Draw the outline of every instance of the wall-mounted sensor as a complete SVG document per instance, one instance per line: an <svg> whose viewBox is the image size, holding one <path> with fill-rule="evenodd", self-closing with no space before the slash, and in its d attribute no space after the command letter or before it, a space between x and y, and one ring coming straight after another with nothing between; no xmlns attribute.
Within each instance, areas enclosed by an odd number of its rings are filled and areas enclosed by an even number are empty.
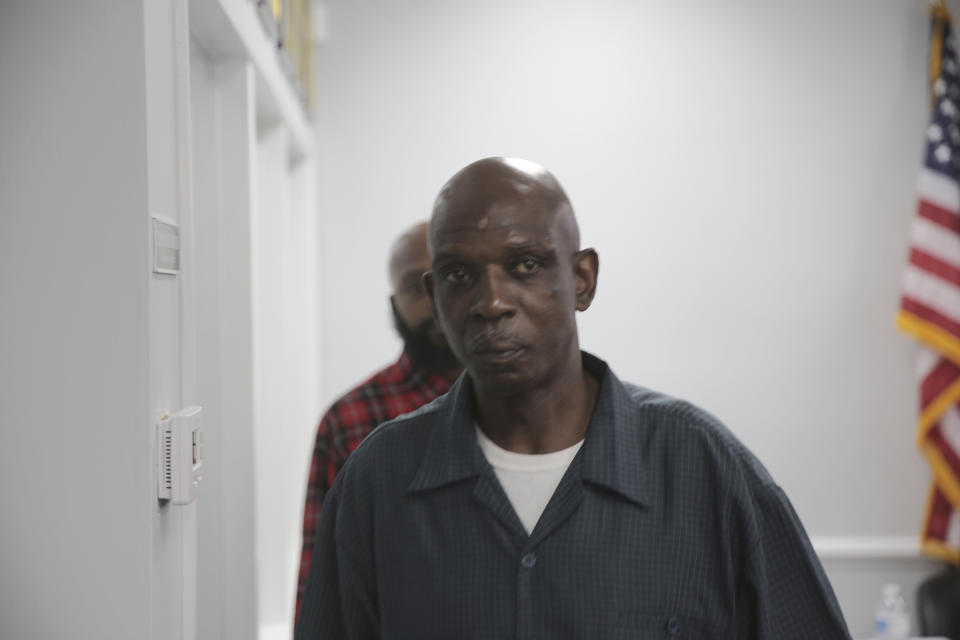
<svg viewBox="0 0 960 640"><path fill-rule="evenodd" d="M158 474L158 497L163 500L170 500L173 504L184 505L194 501L196 487L202 479L203 442L202 437L202 407L187 407L173 414L162 417L157 425L159 459Z"/></svg>

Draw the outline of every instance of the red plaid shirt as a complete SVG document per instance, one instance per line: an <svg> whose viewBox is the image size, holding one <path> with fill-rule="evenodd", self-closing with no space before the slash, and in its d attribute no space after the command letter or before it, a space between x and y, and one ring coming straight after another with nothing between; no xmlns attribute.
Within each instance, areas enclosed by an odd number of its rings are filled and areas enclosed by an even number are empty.
<svg viewBox="0 0 960 640"><path fill-rule="evenodd" d="M334 402L319 423L310 467L303 523L303 537L296 603L295 620L299 613L312 558L316 531L324 498L347 457L376 426L399 415L413 411L446 392L453 382L439 375L429 373L414 365L408 353L404 351L397 362L378 372Z"/></svg>

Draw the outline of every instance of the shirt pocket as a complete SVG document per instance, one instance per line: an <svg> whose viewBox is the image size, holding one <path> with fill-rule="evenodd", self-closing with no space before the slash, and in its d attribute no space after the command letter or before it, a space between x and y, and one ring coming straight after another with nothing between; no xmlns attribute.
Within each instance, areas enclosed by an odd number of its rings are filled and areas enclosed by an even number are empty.
<svg viewBox="0 0 960 640"><path fill-rule="evenodd" d="M721 640L720 631L715 627L697 619L688 616L665 613L634 611L623 611L618 617L614 638L621 640Z"/></svg>

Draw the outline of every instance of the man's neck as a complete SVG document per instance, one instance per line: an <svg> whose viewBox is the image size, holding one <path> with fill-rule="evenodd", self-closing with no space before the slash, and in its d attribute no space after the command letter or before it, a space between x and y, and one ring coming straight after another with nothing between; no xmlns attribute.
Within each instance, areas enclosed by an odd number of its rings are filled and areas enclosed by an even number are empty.
<svg viewBox="0 0 960 640"><path fill-rule="evenodd" d="M456 380L462 372L462 368L458 364L457 366L450 368L449 367L442 370L433 371L429 371L429 373L439 376L451 382Z"/></svg>
<svg viewBox="0 0 960 640"><path fill-rule="evenodd" d="M514 452L530 454L550 453L572 446L584 438L592 416L599 388L599 381L582 369L579 350L577 350L576 359L563 368L563 374L543 388L513 395L491 392L475 386L477 414L479 425L491 440L503 448Z"/></svg>

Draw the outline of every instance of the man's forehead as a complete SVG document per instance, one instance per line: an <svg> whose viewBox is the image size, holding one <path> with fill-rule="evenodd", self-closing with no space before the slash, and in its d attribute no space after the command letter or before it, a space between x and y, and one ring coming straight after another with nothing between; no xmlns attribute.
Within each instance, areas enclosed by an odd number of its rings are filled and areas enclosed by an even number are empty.
<svg viewBox="0 0 960 640"><path fill-rule="evenodd" d="M411 278L419 278L422 273L429 269L430 261L430 255L426 250L414 253L408 254L398 264L393 276L401 280L405 280Z"/></svg>
<svg viewBox="0 0 960 640"><path fill-rule="evenodd" d="M447 221L436 228L436 232L431 234L434 254L452 246L476 244L480 242L509 246L535 243L549 246L555 244L555 221L555 216L518 215L504 215L493 213L465 219L461 218Z"/></svg>
<svg viewBox="0 0 960 640"><path fill-rule="evenodd" d="M398 286L399 282L408 277L409 273L430 264L427 234L427 225L423 223L412 228L397 239L392 248L389 263L389 277L394 286Z"/></svg>
<svg viewBox="0 0 960 640"><path fill-rule="evenodd" d="M515 229L533 232L540 230L547 232L554 226L556 215L555 211L539 202L530 202L523 199L512 198L498 200L473 206L466 204L459 206L448 206L438 211L431 223L431 239L435 240L445 235L467 233L477 231L491 231Z"/></svg>

